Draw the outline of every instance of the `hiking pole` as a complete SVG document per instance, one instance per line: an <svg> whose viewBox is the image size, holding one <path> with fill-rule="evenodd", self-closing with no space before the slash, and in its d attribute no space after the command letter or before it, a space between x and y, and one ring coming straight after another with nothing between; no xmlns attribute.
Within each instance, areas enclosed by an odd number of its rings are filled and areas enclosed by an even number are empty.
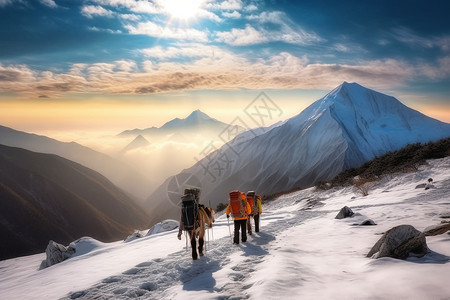
<svg viewBox="0 0 450 300"><path fill-rule="evenodd" d="M232 239L230 227L229 219L227 216L228 226L230 238L232 241L233 243L233 237Z"/></svg>
<svg viewBox="0 0 450 300"><path fill-rule="evenodd" d="M212 221L211 219L211 225L212 235L212 239L214 242L214 237L213 228ZM211 217L213 217L213 213L212 212L213 210L211 205L210 198L209 201L208 199L211 211Z"/></svg>

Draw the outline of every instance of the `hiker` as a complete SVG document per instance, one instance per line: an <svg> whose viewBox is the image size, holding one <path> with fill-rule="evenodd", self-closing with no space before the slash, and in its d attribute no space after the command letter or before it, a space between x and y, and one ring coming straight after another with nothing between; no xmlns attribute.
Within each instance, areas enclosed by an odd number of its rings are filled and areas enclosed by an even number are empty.
<svg viewBox="0 0 450 300"><path fill-rule="evenodd" d="M259 232L260 216L262 213L261 196L257 195L256 198L256 202L254 206L253 215L254 220L255 224L255 232Z"/></svg>
<svg viewBox="0 0 450 300"><path fill-rule="evenodd" d="M255 192L253 191L248 191L246 197L248 204L249 204L251 213L250 213L248 218L247 219L247 230L249 235L253 235L252 234L251 217L254 215L255 199Z"/></svg>
<svg viewBox="0 0 450 300"><path fill-rule="evenodd" d="M196 223L198 208L199 202L200 190L195 188L191 189L185 189L184 194L181 198L182 206L181 217L180 215L179 231L177 236L179 240L181 240L182 230L191 230L195 227Z"/></svg>
<svg viewBox="0 0 450 300"><path fill-rule="evenodd" d="M241 230L241 238L242 242L246 242L247 238L246 229L247 219L251 211L250 207L247 201L245 193L240 193L242 192L236 190L229 193L230 199L226 211L227 218L229 218L231 213L234 220L234 235L233 244L239 244L239 230Z"/></svg>
<svg viewBox="0 0 450 300"><path fill-rule="evenodd" d="M199 199L200 189L185 189L184 195L182 198L182 206L179 230L177 237L181 240L182 231L185 230L190 238L192 250L192 259L194 260L198 259L198 255L204 256L203 252L204 240L206 225L211 228L214 221L214 210L199 204ZM198 254L197 253L197 244L196 238L198 238Z"/></svg>

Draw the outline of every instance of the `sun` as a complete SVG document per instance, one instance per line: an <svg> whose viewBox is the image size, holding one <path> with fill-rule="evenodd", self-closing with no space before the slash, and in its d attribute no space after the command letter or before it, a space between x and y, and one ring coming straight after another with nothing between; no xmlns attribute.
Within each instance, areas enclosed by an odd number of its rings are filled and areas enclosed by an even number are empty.
<svg viewBox="0 0 450 300"><path fill-rule="evenodd" d="M203 4L204 0L166 0L162 2L164 9L169 16L174 19L187 20L196 18L201 11L201 8Z"/></svg>

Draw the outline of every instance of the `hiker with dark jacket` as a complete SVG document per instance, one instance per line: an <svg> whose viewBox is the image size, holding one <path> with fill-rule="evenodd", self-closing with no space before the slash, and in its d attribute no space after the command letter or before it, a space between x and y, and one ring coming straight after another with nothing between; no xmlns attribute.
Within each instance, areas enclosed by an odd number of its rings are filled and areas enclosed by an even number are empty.
<svg viewBox="0 0 450 300"><path fill-rule="evenodd" d="M245 193L242 193L238 191L231 191L230 194L230 200L226 212L227 218L229 218L231 213L233 217L234 221L234 238L233 242L236 244L239 244L239 230L241 230L241 238L242 242L246 242L247 238L246 230L247 220L248 216L250 215L251 211L250 207L247 201Z"/></svg>
<svg viewBox="0 0 450 300"><path fill-rule="evenodd" d="M179 231L177 236L179 240L181 240L182 230L191 230L196 225L197 219L197 213L199 205L200 190L196 188L192 188L190 189L185 189L184 194L181 198L182 198L182 208L179 225ZM185 222L186 224L188 228L185 228ZM186 203L189 206L185 206Z"/></svg>

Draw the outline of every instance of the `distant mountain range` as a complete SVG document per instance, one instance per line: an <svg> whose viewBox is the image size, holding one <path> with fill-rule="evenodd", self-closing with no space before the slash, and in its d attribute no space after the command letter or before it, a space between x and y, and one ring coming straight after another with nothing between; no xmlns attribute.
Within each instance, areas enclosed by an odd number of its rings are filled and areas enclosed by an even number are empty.
<svg viewBox="0 0 450 300"><path fill-rule="evenodd" d="M185 118L176 118L166 123L159 128L155 127L140 129L127 130L122 132L115 137L118 143L128 142L117 151L117 158L132 166L141 173L148 174L152 178L152 183L147 185L152 192L167 178L194 164L207 145L212 144L216 147L222 146L226 141L224 138L225 134L231 125L225 123L217 120L211 117L199 110L195 110ZM236 132L244 132L245 128L233 124L232 127ZM149 210L153 209L151 202L147 207ZM150 192L145 196L147 197L151 194Z"/></svg>
<svg viewBox="0 0 450 300"><path fill-rule="evenodd" d="M17 147L37 152L55 154L76 162L92 169L100 173L105 176L115 184L137 198L144 199L148 196L151 190L147 188L149 184L149 179L145 177L126 164L105 154L98 152L74 142L67 143L58 141L47 137L15 130L4 126L0 126L0 144L13 147Z"/></svg>
<svg viewBox="0 0 450 300"><path fill-rule="evenodd" d="M128 195L100 174L81 165L56 155L37 153L22 149L0 145L0 238L2 245L0 249L0 260L12 257L44 252L49 240L54 240L65 245L83 236L90 236L103 241L114 241L125 237L137 229L148 228L148 217L134 202Z"/></svg>
<svg viewBox="0 0 450 300"><path fill-rule="evenodd" d="M366 88L356 83L345 82L328 94L315 102L298 115L275 127L258 135L250 135L246 133L236 138L183 172L201 183L202 201L215 205L227 202L229 190L238 189L244 191L253 190L262 195L267 195L296 188L303 188L311 186L320 181L329 179L346 169L359 166L375 157L400 148L412 143L433 141L450 136L450 124L433 119L405 106L395 98ZM154 209L161 214L154 222L168 217L175 218L179 216L179 211L172 205L167 206L170 178L147 199L152 202L159 201L159 206Z"/></svg>
<svg viewBox="0 0 450 300"><path fill-rule="evenodd" d="M144 137L140 134L136 137L136 138L121 150L119 154L124 155L122 154L126 154L129 151L150 145L150 142Z"/></svg>
<svg viewBox="0 0 450 300"><path fill-rule="evenodd" d="M119 136L123 137L126 136L136 136L140 135L147 136L154 136L188 132L188 133L195 132L199 133L205 131L219 133L230 125L220 121L219 121L211 117L199 110L194 110L190 115L183 119L177 118L167 122L162 126L158 128L154 127L143 129L139 129L127 130L120 133ZM241 127L241 132L243 129Z"/></svg>

